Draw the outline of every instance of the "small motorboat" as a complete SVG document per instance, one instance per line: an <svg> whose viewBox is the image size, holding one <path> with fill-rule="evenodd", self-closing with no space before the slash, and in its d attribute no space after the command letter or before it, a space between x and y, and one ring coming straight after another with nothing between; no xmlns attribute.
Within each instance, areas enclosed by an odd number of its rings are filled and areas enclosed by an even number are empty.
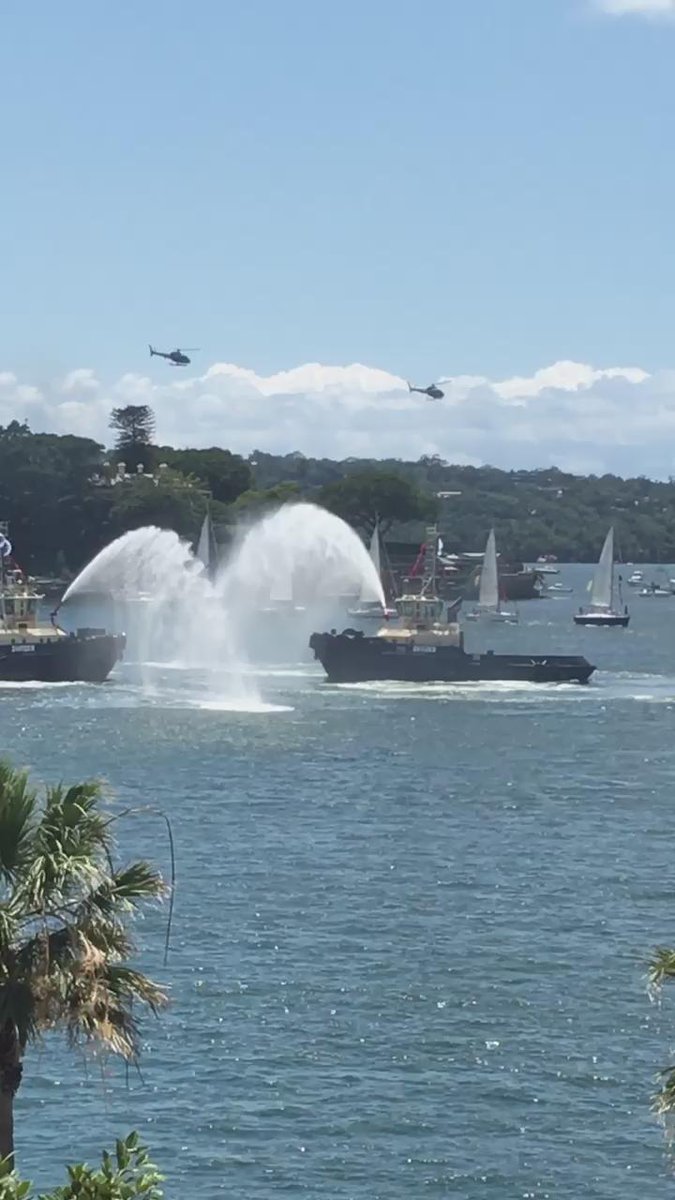
<svg viewBox="0 0 675 1200"><path fill-rule="evenodd" d="M661 597L672 597L673 591L669 588L655 582L651 582L651 583L642 588L638 593L639 596L644 597L652 597L656 598Z"/></svg>

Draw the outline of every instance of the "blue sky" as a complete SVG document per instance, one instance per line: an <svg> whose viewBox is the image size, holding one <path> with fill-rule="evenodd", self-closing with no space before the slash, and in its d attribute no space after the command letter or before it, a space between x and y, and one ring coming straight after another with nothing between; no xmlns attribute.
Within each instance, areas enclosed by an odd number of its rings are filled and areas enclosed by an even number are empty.
<svg viewBox="0 0 675 1200"><path fill-rule="evenodd" d="M239 364L266 376L307 363L368 365L405 378L469 375L501 380L568 359L601 367L628 363L656 373L673 363L672 261L675 164L672 154L675 24L648 14L609 15L602 6L673 7L670 0L425 0L415 7L407 0L251 0L246 4L217 0L119 0L107 6L83 0L5 0L0 31L0 87L3 165L0 369L37 388L84 366L110 381L127 372L149 372L146 343L200 346L199 370L218 362Z"/></svg>

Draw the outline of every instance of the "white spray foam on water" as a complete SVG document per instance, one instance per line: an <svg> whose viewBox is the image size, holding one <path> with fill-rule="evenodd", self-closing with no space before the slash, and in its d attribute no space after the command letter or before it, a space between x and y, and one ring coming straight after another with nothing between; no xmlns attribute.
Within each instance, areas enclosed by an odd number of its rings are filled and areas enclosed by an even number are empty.
<svg viewBox="0 0 675 1200"><path fill-rule="evenodd" d="M224 708L237 704L252 711L267 711L248 661L267 643L283 651L287 663L296 655L307 657L308 634L328 623L345 597L365 597L385 603L381 582L362 541L342 520L315 505L288 505L261 519L244 532L212 582L188 545L173 532L150 526L127 533L103 549L67 589L62 604L100 595L110 597L116 610L115 625L129 632L129 657L144 664L145 688L157 689L156 665L163 664L186 671L185 703L198 700L206 688L210 705Z"/></svg>

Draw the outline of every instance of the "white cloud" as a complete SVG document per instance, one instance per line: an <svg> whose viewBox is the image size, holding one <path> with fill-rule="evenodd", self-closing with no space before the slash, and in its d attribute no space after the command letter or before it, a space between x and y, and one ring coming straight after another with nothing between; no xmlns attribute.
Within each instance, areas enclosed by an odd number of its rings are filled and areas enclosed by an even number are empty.
<svg viewBox="0 0 675 1200"><path fill-rule="evenodd" d="M675 16L675 0L596 0L596 5L601 11L613 15Z"/></svg>
<svg viewBox="0 0 675 1200"><path fill-rule="evenodd" d="M404 380L381 369L355 364L343 367L307 364L266 377L234 364L216 363L199 376L161 364L151 375L127 374L108 385L90 368L73 369L63 378L39 386L8 371L0 372L0 425L25 418L33 430L76 433L109 443L108 419L112 406L147 403L155 410L158 442L181 446L221 445L247 455L254 449L339 458L364 457L416 459L424 454L438 454L452 462L531 468L556 464L569 470L670 476L675 466L675 371L647 372L636 366L600 368L563 360L528 375L496 380L481 376L454 376L443 380L444 400L433 402L408 391Z"/></svg>

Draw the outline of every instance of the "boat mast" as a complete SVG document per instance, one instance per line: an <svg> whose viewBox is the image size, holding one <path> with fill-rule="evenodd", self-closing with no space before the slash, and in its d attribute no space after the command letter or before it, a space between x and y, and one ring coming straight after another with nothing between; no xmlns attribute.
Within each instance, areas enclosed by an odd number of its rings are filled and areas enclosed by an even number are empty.
<svg viewBox="0 0 675 1200"><path fill-rule="evenodd" d="M5 585L6 581L5 572L5 557L0 551L0 624L3 628L7 628L7 619L5 599ZM0 538L8 538L9 526L7 522L0 522Z"/></svg>
<svg viewBox="0 0 675 1200"><path fill-rule="evenodd" d="M427 527L426 532L424 559L424 579L421 594L424 595L428 593L435 594L436 567L437 560L438 540L438 529L436 525Z"/></svg>

